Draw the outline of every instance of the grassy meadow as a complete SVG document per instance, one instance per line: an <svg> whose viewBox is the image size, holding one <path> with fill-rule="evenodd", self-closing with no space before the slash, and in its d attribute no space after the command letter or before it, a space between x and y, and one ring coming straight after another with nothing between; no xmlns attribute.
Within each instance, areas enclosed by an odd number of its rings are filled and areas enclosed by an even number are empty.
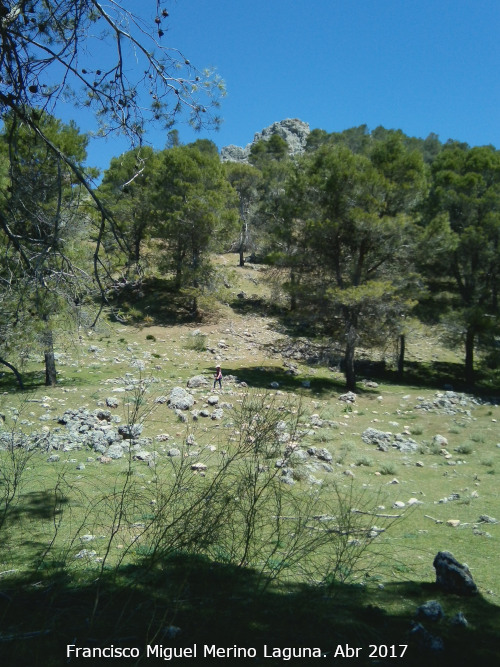
<svg viewBox="0 0 500 667"><path fill-rule="evenodd" d="M218 257L227 285L212 316L197 324L187 322L157 285L124 298L120 306L124 321L102 320L97 329L57 341L59 386L43 387L43 366L34 359L25 367L26 391L18 391L8 371L0 379L1 430L12 435L37 431L43 437L65 427L56 421L67 409L108 410L124 424L142 423L148 457L137 457L138 449L106 463L90 448L61 451L7 449L0 451L0 656L3 665L56 665L85 663L86 656L67 655L67 644L82 647L140 647L140 656L114 658L124 664L164 664L167 654L146 656L146 645L179 650L197 645L198 657L172 657L172 661L201 664L218 658L202 655L202 646L255 648L256 656L217 654L224 663L280 664L290 659L270 647L319 647L325 661L350 658L356 664L470 664L472 659L495 665L500 658L500 496L500 410L494 375L481 374L477 390L451 411L439 402L449 384L460 393L461 353L443 347L435 331L416 327L407 340L407 376L397 379L390 349L365 352L355 403L343 402L343 376L319 342L313 344L290 334L276 315L280 300L260 267L235 268L233 256ZM434 556L446 550L469 567L480 594L470 599L444 593L435 586ZM439 600L446 616L438 622L421 621L430 634L443 638L443 650L430 649L410 632L418 606L429 600ZM209 384L191 390L196 411L208 414L181 417L165 403L172 390L200 374ZM403 435L418 443L415 452L382 451L361 438L367 428ZM329 460L311 455L296 462L293 450L328 450ZM212 392L214 364L221 363L224 376L222 391ZM289 484L283 484L275 462L283 457L282 468L293 467ZM290 657L296 665L315 664L316 656ZM455 625L451 619L462 611L468 626ZM347 655L346 646L362 648L357 657ZM109 397L116 399L116 407L107 407Z"/></svg>

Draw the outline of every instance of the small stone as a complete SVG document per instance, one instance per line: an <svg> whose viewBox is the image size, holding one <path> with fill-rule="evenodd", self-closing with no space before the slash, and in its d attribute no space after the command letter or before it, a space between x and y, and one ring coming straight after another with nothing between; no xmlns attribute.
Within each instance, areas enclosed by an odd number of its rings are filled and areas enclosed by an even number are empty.
<svg viewBox="0 0 500 667"><path fill-rule="evenodd" d="M456 519L450 519L445 523L449 526L453 527L457 527L461 524L460 520Z"/></svg>

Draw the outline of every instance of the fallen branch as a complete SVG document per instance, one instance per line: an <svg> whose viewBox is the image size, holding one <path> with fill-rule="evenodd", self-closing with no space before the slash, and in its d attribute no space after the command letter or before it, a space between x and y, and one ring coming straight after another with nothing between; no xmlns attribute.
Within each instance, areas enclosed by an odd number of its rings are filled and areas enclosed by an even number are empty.
<svg viewBox="0 0 500 667"><path fill-rule="evenodd" d="M48 634L52 631L48 629L46 630L42 630L23 633L14 634L6 635L0 635L0 642L5 642L17 640L22 639L21 640L34 638Z"/></svg>
<svg viewBox="0 0 500 667"><path fill-rule="evenodd" d="M398 515L394 515L378 513L366 512L361 510L355 509L350 510L355 514L359 514L371 516L379 518L384 518L395 519L400 518L405 515L402 514Z"/></svg>

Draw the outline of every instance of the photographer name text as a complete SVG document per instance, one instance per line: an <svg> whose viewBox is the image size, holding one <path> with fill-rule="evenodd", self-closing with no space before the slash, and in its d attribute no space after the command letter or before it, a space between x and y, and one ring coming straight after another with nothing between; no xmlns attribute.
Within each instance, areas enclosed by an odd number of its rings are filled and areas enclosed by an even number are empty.
<svg viewBox="0 0 500 667"><path fill-rule="evenodd" d="M371 644L364 647L355 647L348 644L340 644L328 651L318 647L275 647L263 645L261 649L250 647L240 647L236 645L229 647L219 647L213 644L193 645L189 647L179 647L165 646L161 644L148 645L142 650L137 647L124 647L111 645L106 647L82 647L71 644L66 646L66 657L80 659L91 658L126 658L136 659L140 657L164 660L202 658L210 659L217 658L221 659L230 658L276 658L288 661L297 658L326 658L335 659L368 657L373 659L388 658L402 658L406 652L407 644Z"/></svg>

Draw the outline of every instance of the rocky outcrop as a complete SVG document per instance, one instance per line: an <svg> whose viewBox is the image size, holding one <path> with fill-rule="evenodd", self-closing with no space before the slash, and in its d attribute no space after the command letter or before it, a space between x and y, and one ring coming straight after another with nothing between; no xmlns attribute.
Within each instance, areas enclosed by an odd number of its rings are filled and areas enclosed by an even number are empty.
<svg viewBox="0 0 500 667"><path fill-rule="evenodd" d="M283 138L287 143L289 147L289 155L296 155L304 152L307 138L310 132L309 124L297 119L285 119L274 123L261 131L256 133L252 142L244 148L233 145L226 146L221 149L221 161L244 162L248 162L249 157L252 145L256 144L261 140L269 140L273 135L277 135Z"/></svg>

